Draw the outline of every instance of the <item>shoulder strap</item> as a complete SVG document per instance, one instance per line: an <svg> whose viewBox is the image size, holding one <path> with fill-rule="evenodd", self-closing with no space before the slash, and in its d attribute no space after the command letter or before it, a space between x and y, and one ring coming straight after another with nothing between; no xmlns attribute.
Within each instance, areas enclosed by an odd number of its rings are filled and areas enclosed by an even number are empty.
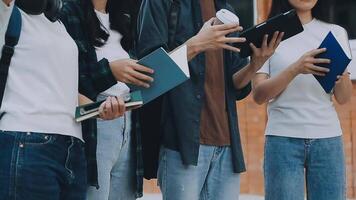
<svg viewBox="0 0 356 200"><path fill-rule="evenodd" d="M18 43L20 36L22 24L21 14L19 10L16 6L14 6L9 22L5 36L5 43L2 49L0 61L0 108L2 103L2 102L8 75L9 68L11 61L12 58L14 54L15 47Z"/></svg>
<svg viewBox="0 0 356 200"><path fill-rule="evenodd" d="M169 50L173 50L176 46L175 45L175 38L177 29L178 21L180 10L180 0L172 0L171 8L170 9L170 13L168 21L168 46Z"/></svg>

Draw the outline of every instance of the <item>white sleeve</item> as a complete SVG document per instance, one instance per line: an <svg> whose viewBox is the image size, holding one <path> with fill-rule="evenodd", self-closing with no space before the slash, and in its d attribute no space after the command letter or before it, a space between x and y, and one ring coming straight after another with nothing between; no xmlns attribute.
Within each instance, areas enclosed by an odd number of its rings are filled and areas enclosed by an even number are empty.
<svg viewBox="0 0 356 200"><path fill-rule="evenodd" d="M11 15L14 4L14 2L13 0L10 4L10 6L8 6L1 0L0 1L0 49L2 49L2 47L4 44L5 36L5 32L6 32L9 20L9 19Z"/></svg>
<svg viewBox="0 0 356 200"><path fill-rule="evenodd" d="M270 75L270 60L267 60L261 68L261 69L257 71L257 74L261 73L264 74Z"/></svg>

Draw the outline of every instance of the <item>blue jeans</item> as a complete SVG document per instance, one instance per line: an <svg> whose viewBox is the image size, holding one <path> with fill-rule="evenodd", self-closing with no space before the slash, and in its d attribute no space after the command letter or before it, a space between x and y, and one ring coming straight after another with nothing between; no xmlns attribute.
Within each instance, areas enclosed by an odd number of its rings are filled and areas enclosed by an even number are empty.
<svg viewBox="0 0 356 200"><path fill-rule="evenodd" d="M218 147L201 145L199 151L198 164L197 166L183 165L181 157L178 152L165 148L161 148L160 156L160 160L158 172L158 180L163 196L163 200L238 200L239 196L240 182L240 175L233 172L232 156L230 147Z"/></svg>
<svg viewBox="0 0 356 200"><path fill-rule="evenodd" d="M302 139L273 136L267 136L265 144L265 157L264 166L265 186L266 200L304 200L305 195L304 188L306 188L307 200L346 200L346 194L345 162L342 137L338 137L323 139Z"/></svg>
<svg viewBox="0 0 356 200"><path fill-rule="evenodd" d="M86 177L86 162L84 152L84 147L83 142L73 137L51 134L14 132L0 131L0 200L85 200L85 195L87 182Z"/></svg>
<svg viewBox="0 0 356 200"><path fill-rule="evenodd" d="M98 173L98 179L100 188L98 189L89 186L87 200L136 200L135 196L136 170L134 161L134 157L130 134L131 132L131 113L127 112L124 117L109 121L98 120L98 136L97 151Z"/></svg>

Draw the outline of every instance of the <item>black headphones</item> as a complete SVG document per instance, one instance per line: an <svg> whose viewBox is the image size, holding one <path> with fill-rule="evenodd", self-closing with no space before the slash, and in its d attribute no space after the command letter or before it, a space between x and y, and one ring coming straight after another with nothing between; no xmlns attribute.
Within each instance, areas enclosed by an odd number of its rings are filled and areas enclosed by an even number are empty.
<svg viewBox="0 0 356 200"><path fill-rule="evenodd" d="M58 20L58 15L63 5L62 0L15 0L15 4L21 9L28 14L35 15L39 15L43 13L44 13L47 18L51 21L54 22Z"/></svg>

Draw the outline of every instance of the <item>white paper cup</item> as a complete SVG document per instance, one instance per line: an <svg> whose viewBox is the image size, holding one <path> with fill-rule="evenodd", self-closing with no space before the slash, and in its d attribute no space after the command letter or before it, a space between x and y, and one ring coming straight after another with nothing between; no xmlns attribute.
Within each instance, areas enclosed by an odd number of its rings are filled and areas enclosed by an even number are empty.
<svg viewBox="0 0 356 200"><path fill-rule="evenodd" d="M239 17L235 15L235 14L230 11L226 9L220 9L216 14L216 16L217 20L213 23L216 24L239 24Z"/></svg>

